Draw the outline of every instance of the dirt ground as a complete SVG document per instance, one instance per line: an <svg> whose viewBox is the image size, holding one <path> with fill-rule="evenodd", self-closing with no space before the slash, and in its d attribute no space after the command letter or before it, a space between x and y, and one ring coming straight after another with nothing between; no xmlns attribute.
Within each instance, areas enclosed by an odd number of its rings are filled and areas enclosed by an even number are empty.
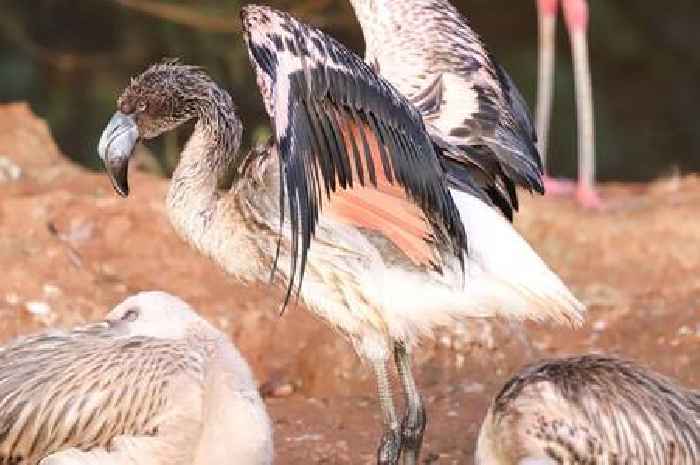
<svg viewBox="0 0 700 465"><path fill-rule="evenodd" d="M194 305L204 316L231 335L253 367L265 393L274 422L277 464L372 464L381 426L372 380L346 344L299 307L290 308L281 319L277 312L281 296L262 287L247 287L237 283L181 242L169 227L163 207L167 181L137 172L131 178L132 194L127 201L116 196L104 175L85 171L69 163L58 150L45 123L22 104L0 106L0 340L37 331L51 325L67 326L99 317L124 297L139 290L160 289L175 293ZM516 328L503 323L475 321L440 335L435 342L428 341L416 358L417 376L427 402L429 417L423 455L425 463L471 465L477 430L491 397L513 371L528 361L547 356L597 351L632 357L691 386L700 386L700 181L699 177L670 177L647 185L608 184L601 189L608 206L605 212L587 212L576 207L570 199L525 198L516 226L590 308L588 324L579 331L531 325Z"/></svg>

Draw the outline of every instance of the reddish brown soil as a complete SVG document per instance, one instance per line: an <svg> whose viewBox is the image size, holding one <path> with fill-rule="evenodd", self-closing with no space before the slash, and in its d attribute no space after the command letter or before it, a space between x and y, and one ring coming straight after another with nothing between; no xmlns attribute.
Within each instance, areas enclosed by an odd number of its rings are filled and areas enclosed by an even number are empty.
<svg viewBox="0 0 700 465"><path fill-rule="evenodd" d="M232 336L251 363L266 392L277 394L267 400L275 422L277 464L372 464L380 425L372 382L347 345L297 306L280 318L276 312L281 296L264 288L242 286L182 243L172 232L164 213L165 180L136 172L132 177L133 193L127 201L116 197L104 175L89 173L67 162L54 144L45 123L33 116L24 104L0 106L0 336L3 340L54 325L68 325L100 317L114 304L137 290L162 289L178 294ZM475 436L489 400L511 372L528 361L545 356L595 351L611 352L634 358L693 387L700 385L700 194L700 180L695 177L665 179L648 185L606 185L602 190L609 209L599 213L580 210L568 199L526 198L516 225L591 310L586 327L578 331L529 325L522 329L500 323L474 322L462 327L461 334L445 333L435 342L428 342L416 359L416 372L427 401L429 416L423 459L436 464L472 464ZM23 170L18 180L8 180L12 163Z"/></svg>

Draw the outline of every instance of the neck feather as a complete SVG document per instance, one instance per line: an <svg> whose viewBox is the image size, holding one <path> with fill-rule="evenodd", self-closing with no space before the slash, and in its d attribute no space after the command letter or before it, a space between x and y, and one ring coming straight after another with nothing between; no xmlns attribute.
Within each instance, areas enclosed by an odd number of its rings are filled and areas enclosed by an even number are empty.
<svg viewBox="0 0 700 465"><path fill-rule="evenodd" d="M239 154L241 127L228 94L218 89L211 89L212 95L197 106L198 119L193 133L184 150L171 182L167 200L168 216L177 233L198 250L216 261L230 274L245 280L267 279L271 265L279 216L279 180L276 160L268 147ZM229 190L223 181L234 179L234 186Z"/></svg>
<svg viewBox="0 0 700 465"><path fill-rule="evenodd" d="M240 162L238 153L241 139L242 128L230 95L212 83L202 89L200 93L192 98L195 103L195 112L197 119L194 130L181 155L180 160L173 174L167 200L168 209L171 220L178 231L190 239L201 234L215 211L216 201L220 196L220 189Z"/></svg>
<svg viewBox="0 0 700 465"><path fill-rule="evenodd" d="M220 184L230 171L238 162L238 153L241 141L242 127L236 113L236 109L230 96L227 92L212 83L201 91L201 95L196 100L196 114L198 119L194 132L183 153L179 164L173 177L183 174L189 177L196 173L207 174L214 177L216 185Z"/></svg>

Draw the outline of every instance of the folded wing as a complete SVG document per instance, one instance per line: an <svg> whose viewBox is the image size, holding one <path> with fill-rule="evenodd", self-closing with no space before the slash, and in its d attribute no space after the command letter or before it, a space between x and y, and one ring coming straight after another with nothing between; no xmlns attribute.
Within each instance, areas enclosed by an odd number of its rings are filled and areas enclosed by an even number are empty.
<svg viewBox="0 0 700 465"><path fill-rule="evenodd" d="M39 459L59 450L72 447L87 450L96 447L108 447L113 438L122 435L149 436L157 434L160 420L167 405L167 387L194 362L186 356L187 348L167 341L148 338L115 338L114 331L107 322L66 333L47 334L23 340L0 351L0 447L0 463L36 463Z"/></svg>

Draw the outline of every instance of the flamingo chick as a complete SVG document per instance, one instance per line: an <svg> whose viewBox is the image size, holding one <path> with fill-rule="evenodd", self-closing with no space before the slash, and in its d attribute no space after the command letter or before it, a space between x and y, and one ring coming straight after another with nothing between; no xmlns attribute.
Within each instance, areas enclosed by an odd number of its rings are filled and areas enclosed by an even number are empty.
<svg viewBox="0 0 700 465"><path fill-rule="evenodd" d="M131 464L204 465L229 464L234 456L238 465L269 465L272 461L272 437L270 421L247 363L227 337L196 314L193 309L177 297L161 292L143 292L128 298L112 310L104 320L65 331L54 330L14 341L0 349L0 463L23 465L120 465Z"/></svg>
<svg viewBox="0 0 700 465"><path fill-rule="evenodd" d="M589 8L586 0L537 0L539 32L539 52L537 114L537 131L540 151L546 169L551 112L554 92L556 28L559 3L561 1L570 41L574 68L578 134L578 183L576 189L576 197L581 205L588 208L601 208L603 204L595 189L595 143L593 102L590 66L588 55L588 34ZM545 176L545 189L552 194L566 194L574 190L571 182Z"/></svg>
<svg viewBox="0 0 700 465"><path fill-rule="evenodd" d="M666 378L627 361L600 355L587 355L568 358L542 361L523 369L509 381L495 398L481 427L476 454L476 465L610 465L614 464L655 465L696 465L700 456L700 392L685 389Z"/></svg>
<svg viewBox="0 0 700 465"><path fill-rule="evenodd" d="M167 194L167 211L176 232L242 282L269 282L271 270L278 269L276 282L287 288L285 306L294 287L313 313L344 336L375 371L385 428L377 460L383 464L396 464L402 447L416 461L425 423L425 412L410 367L410 354L422 336L430 336L434 329L464 318L498 317L579 324L585 309L493 206L512 214L506 192L498 185L494 175L425 124L420 114L397 90L340 43L284 13L270 8L247 5L242 11L244 36L274 133L272 143L239 153L242 128L231 97L200 68L173 63L156 64L131 81L117 102L118 109L102 135L98 151L117 191L128 194L127 166L137 140L154 137L194 118L194 131L182 153ZM395 410L386 362L394 357L407 401L407 414L400 424ZM231 189L220 188L230 168L235 174Z"/></svg>

